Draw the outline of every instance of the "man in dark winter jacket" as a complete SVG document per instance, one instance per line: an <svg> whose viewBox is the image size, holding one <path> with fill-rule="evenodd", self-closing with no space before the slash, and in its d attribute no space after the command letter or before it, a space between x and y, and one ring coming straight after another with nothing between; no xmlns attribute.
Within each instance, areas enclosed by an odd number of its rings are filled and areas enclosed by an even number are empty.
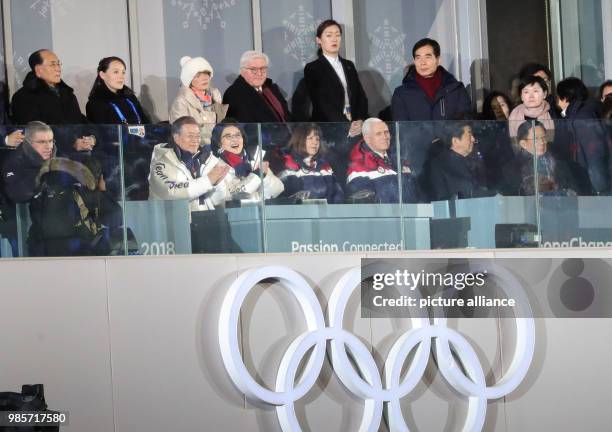
<svg viewBox="0 0 612 432"><path fill-rule="evenodd" d="M489 195L486 185L486 177L482 161L477 157L470 157L476 141L471 126L464 122L454 122L447 126L448 131L445 141L448 147L439 154L431 163L431 184L430 199L435 200L445 200L481 197Z"/></svg>
<svg viewBox="0 0 612 432"><path fill-rule="evenodd" d="M247 51L242 55L240 63L240 75L225 92L223 98L223 104L229 104L227 117L233 118L242 123L271 123L292 121L287 103L278 86L269 79L267 75L269 61L266 54L256 51Z"/></svg>
<svg viewBox="0 0 612 432"><path fill-rule="evenodd" d="M426 160L430 157L431 143L443 135L443 131L438 130L441 125L431 122L464 118L463 114L471 112L471 104L469 96L463 84L440 65L440 46L434 39L422 39L414 45L412 53L415 66L410 68L401 86L395 89L392 99L392 120L407 122L401 124L398 131L403 148L408 152L414 174L421 178Z"/></svg>
<svg viewBox="0 0 612 432"><path fill-rule="evenodd" d="M392 99L392 115L394 121L419 121L456 119L459 115L471 111L471 102L464 85L440 65L440 47L437 41L425 38L414 44L413 50L414 68L410 69L403 81L402 85L395 89Z"/></svg>
<svg viewBox="0 0 612 432"><path fill-rule="evenodd" d="M16 92L12 99L12 112L13 122L17 124L24 124L34 121L41 121L50 125L73 124L87 123L86 119L82 114L72 88L65 84L61 78L61 63L54 53L45 49L35 51L29 56L29 63L31 70L24 79L23 87Z"/></svg>
<svg viewBox="0 0 612 432"><path fill-rule="evenodd" d="M2 177L5 195L14 203L25 203L32 199L36 192L36 178L44 162L54 156L56 150L54 137L52 129L47 125L41 122L33 121L26 126L25 133L25 139L21 145L7 157L2 167Z"/></svg>
<svg viewBox="0 0 612 432"><path fill-rule="evenodd" d="M262 133L265 146L272 143L284 145L288 141L290 134L285 124L292 120L286 100L277 84L268 78L269 57L260 51L247 51L241 56L240 65L240 75L226 90L223 96L223 103L229 105L227 118L232 118L242 123L262 123ZM249 142L257 142L256 136L251 136Z"/></svg>

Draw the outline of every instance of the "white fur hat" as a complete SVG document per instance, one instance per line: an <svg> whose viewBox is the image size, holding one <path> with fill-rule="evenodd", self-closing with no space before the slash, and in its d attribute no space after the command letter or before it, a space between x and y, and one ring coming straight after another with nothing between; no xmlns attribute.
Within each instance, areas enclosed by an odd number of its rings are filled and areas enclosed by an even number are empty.
<svg viewBox="0 0 612 432"><path fill-rule="evenodd" d="M202 57L198 57L192 58L188 56L185 56L180 59L180 64L182 68L180 76L181 81L184 86L189 87L192 81L197 74L204 71L209 71L212 79L214 73L213 69L207 60Z"/></svg>

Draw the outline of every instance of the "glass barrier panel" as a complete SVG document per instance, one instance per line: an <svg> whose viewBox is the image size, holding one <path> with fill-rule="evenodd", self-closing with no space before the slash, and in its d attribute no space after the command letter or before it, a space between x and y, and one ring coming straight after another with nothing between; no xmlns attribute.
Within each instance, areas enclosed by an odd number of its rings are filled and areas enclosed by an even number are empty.
<svg viewBox="0 0 612 432"><path fill-rule="evenodd" d="M538 145L546 149L544 156L539 157L538 166L543 165L541 159L548 158L548 179L540 180L539 200L540 226L542 238L541 246L555 248L578 247L612 247L612 199L610 195L610 156L611 142L610 127L605 121L597 119L559 119L554 122L554 135L544 143L540 138L543 134L543 124L537 124L532 134Z"/></svg>
<svg viewBox="0 0 612 432"><path fill-rule="evenodd" d="M265 228L266 252L289 252L293 253L316 252L392 251L402 249L401 230L398 195L399 184L397 162L391 147L396 144L389 133L372 128L370 135L379 134L382 146L377 154L366 143L376 144L367 136L363 140L360 124L346 123L295 123L288 125L268 124L262 125L262 145L270 159L271 172L282 182L278 186L272 186L265 202ZM389 126L383 124L383 129L388 130Z"/></svg>
<svg viewBox="0 0 612 432"><path fill-rule="evenodd" d="M224 252L245 253L259 253L264 252L262 196L263 197L262 171L261 167L267 165L264 161L267 157L261 153L261 132L259 124L225 124L217 125L213 134L213 151L220 160L230 168L219 184L224 190L224 199L223 210L218 210L220 216L223 220L221 225L229 241L224 247Z"/></svg>
<svg viewBox="0 0 612 432"><path fill-rule="evenodd" d="M421 175L417 177L422 202L431 202L433 216L430 222L431 249L468 248L499 248L537 246L537 223L535 199L528 185L534 182L528 177L520 181L516 173L517 165L521 163L509 135L509 124L505 121L460 121L433 122L422 125L403 125L410 137L421 139L410 145L419 153L411 159L425 162L419 165ZM533 165L526 162L527 169ZM533 159L527 155L528 162ZM527 188L521 191L521 185ZM427 151L422 150L429 145Z"/></svg>
<svg viewBox="0 0 612 432"><path fill-rule="evenodd" d="M432 238L432 229L433 207L430 202L433 189L430 186L430 153L434 147L434 137L436 133L431 124L420 122L399 122L393 123L390 131L393 142L392 148L399 149L392 153L398 167L400 190L399 198L401 203L400 213L404 250L419 250L430 249L436 246L436 240Z"/></svg>
<svg viewBox="0 0 612 432"><path fill-rule="evenodd" d="M211 145L211 134L214 125L183 124L173 133L169 124L137 126L122 126L121 136L123 141L123 167L127 236L130 252L145 255L166 255L200 253L222 253L239 251L233 241L226 211L227 190L225 182L229 169Z"/></svg>
<svg viewBox="0 0 612 432"><path fill-rule="evenodd" d="M3 166L3 191L6 197L6 210L9 215L8 234L4 233L11 248L3 240L2 255L10 249L13 256L90 256L121 255L125 253L122 210L119 203L121 197L106 187L120 169L119 156L112 144L118 140L115 126L82 125L42 126L33 126L28 130L21 128L32 139L24 141L6 155Z"/></svg>

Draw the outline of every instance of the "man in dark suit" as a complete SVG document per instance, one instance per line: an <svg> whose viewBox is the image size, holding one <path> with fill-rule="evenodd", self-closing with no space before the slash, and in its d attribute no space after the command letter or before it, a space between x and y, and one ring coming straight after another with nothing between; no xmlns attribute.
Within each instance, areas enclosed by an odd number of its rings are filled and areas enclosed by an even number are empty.
<svg viewBox="0 0 612 432"><path fill-rule="evenodd" d="M240 75L225 92L223 98L223 104L229 104L227 116L235 119L242 123L283 123L291 121L291 116L287 103L278 86L271 81L267 76L269 60L266 54L256 51L247 51L242 55L240 63Z"/></svg>
<svg viewBox="0 0 612 432"><path fill-rule="evenodd" d="M24 125L31 121L41 121L51 125L76 124L88 123L86 118L82 114L72 88L65 84L61 78L61 63L55 53L45 49L35 51L29 56L29 63L31 70L24 79L23 87L16 92L12 99L12 106L13 120L16 124Z"/></svg>
<svg viewBox="0 0 612 432"><path fill-rule="evenodd" d="M278 86L267 77L269 59L267 55L258 51L247 51L241 56L240 67L240 75L225 92L223 98L223 103L229 105L227 118L232 118L242 123L262 123L263 146L268 147L275 145L284 145L288 141L290 133L286 123L292 120L287 103ZM249 142L256 142L255 137L250 137Z"/></svg>

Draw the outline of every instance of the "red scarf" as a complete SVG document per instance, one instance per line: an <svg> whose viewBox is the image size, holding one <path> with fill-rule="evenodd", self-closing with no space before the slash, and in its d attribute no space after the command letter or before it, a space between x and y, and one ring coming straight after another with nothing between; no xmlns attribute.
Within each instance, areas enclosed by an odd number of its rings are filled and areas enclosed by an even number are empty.
<svg viewBox="0 0 612 432"><path fill-rule="evenodd" d="M431 78L427 78L422 76L415 72L415 79L417 83L427 95L429 99L433 101L438 90L442 84L442 72L439 67Z"/></svg>
<svg viewBox="0 0 612 432"><path fill-rule="evenodd" d="M227 151L221 152L221 157L229 166L233 168L237 177L242 178L248 176L252 171L251 166L248 160L248 157L245 151L238 155Z"/></svg>

